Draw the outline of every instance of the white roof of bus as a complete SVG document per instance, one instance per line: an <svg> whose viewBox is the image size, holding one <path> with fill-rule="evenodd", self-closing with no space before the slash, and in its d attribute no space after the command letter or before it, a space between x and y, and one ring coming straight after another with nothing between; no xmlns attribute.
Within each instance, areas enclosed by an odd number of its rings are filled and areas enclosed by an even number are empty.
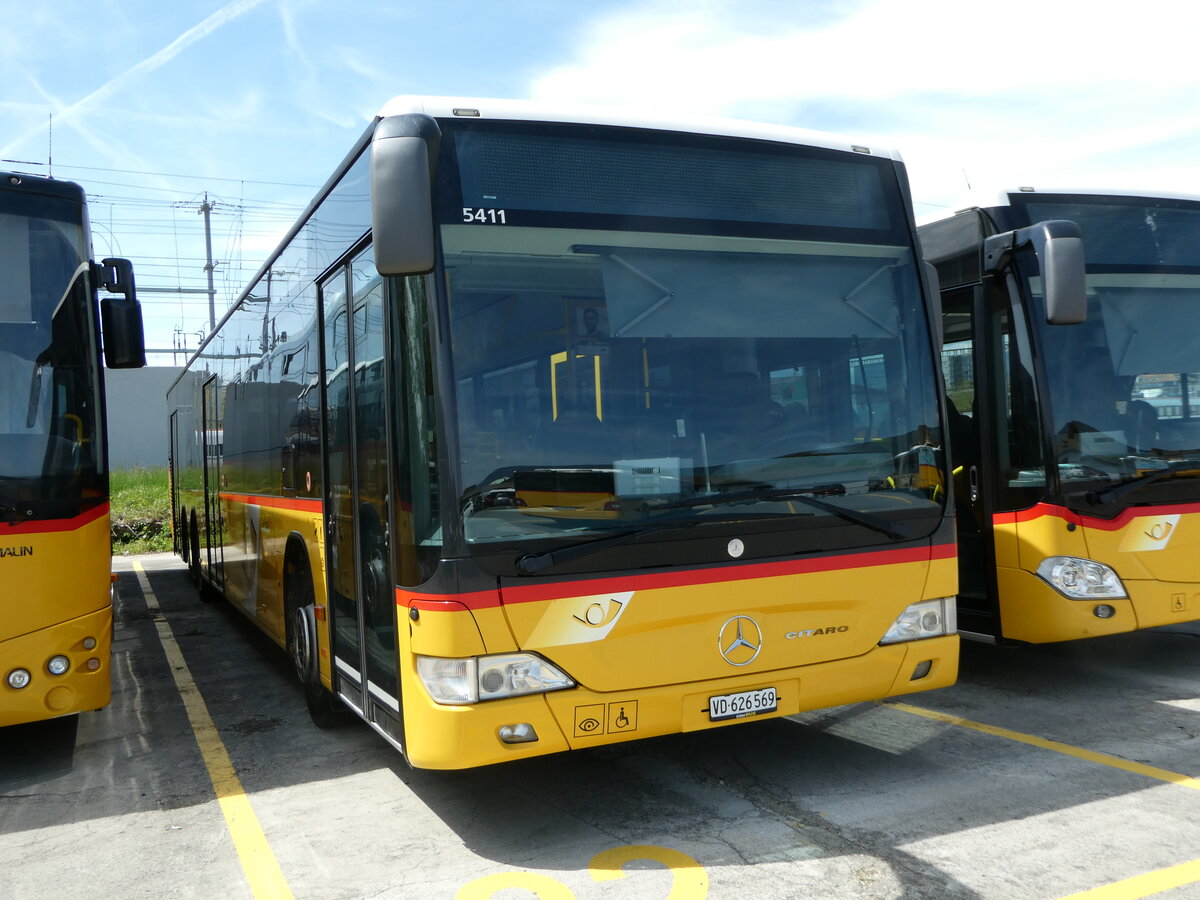
<svg viewBox="0 0 1200 900"><path fill-rule="evenodd" d="M1200 195L1165 191L1158 189L1143 190L1123 188L1077 187L1055 185L1042 187L1022 186L973 190L948 209L919 217L918 224L922 225L945 218L970 209L1011 206L1011 194L1035 195L1039 194L1068 195L1074 194L1100 197L1104 196L1193 201L1200 202Z"/></svg>
<svg viewBox="0 0 1200 900"><path fill-rule="evenodd" d="M901 161L901 154L890 148L880 147L833 134L791 127L733 119L709 118L686 118L653 115L647 112L580 105L480 98L412 96L405 95L393 98L381 110L380 117L414 113L449 118L453 117L623 126L768 140L864 154Z"/></svg>

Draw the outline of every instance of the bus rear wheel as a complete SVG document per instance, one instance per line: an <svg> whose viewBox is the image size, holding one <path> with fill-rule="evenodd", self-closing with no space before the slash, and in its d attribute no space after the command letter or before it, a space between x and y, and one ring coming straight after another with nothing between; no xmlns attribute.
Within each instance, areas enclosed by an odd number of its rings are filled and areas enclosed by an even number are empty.
<svg viewBox="0 0 1200 900"><path fill-rule="evenodd" d="M179 515L179 519L177 527L176 538L177 547L182 560L186 565L190 565L190 539L186 511L181 509Z"/></svg>

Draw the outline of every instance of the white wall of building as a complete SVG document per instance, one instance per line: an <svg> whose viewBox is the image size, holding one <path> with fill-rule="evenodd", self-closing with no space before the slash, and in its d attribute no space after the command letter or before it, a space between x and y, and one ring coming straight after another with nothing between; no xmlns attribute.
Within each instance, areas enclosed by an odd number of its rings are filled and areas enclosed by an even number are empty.
<svg viewBox="0 0 1200 900"><path fill-rule="evenodd" d="M138 467L166 467L168 454L168 421L166 391L182 371L182 367L147 367L142 369L105 370L109 434L109 461L112 470Z"/></svg>

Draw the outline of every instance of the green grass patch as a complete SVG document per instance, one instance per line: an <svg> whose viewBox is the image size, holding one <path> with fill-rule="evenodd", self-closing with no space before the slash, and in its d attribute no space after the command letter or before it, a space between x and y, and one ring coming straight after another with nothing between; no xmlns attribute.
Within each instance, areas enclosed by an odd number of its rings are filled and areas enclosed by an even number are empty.
<svg viewBox="0 0 1200 900"><path fill-rule="evenodd" d="M172 548L168 470L164 467L158 468L138 468L114 471L110 474L112 543L114 554L121 555L170 551Z"/></svg>

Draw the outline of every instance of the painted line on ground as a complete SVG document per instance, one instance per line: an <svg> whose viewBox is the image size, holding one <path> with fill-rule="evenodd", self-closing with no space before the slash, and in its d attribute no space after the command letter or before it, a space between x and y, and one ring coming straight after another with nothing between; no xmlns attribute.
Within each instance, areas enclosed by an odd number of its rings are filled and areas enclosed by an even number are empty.
<svg viewBox="0 0 1200 900"><path fill-rule="evenodd" d="M1176 888L1200 882L1200 860L1192 861L1141 875L1067 896L1060 900L1135 900Z"/></svg>
<svg viewBox="0 0 1200 900"><path fill-rule="evenodd" d="M294 897L237 776L235 769L169 625L165 619L141 563L134 560L133 565L148 608L153 613L157 631L218 801L247 879L255 898L290 898Z"/></svg>
<svg viewBox="0 0 1200 900"><path fill-rule="evenodd" d="M1200 779L1145 764L1051 740L903 703L887 702L881 705L915 715L1056 752L1061 754L1195 790L1200 790Z"/></svg>
<svg viewBox="0 0 1200 900"><path fill-rule="evenodd" d="M888 702L881 705L915 715L1010 740L1194 790L1200 790L1200 779L1071 745L899 702ZM1179 887L1200 882L1200 860L1194 860L1069 895L1061 900L1135 900Z"/></svg>

